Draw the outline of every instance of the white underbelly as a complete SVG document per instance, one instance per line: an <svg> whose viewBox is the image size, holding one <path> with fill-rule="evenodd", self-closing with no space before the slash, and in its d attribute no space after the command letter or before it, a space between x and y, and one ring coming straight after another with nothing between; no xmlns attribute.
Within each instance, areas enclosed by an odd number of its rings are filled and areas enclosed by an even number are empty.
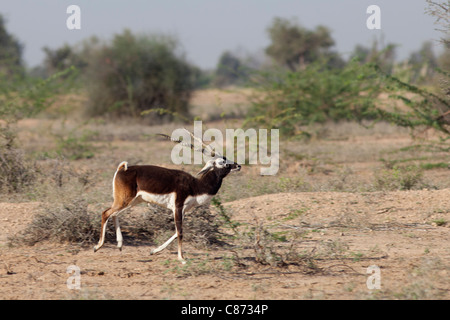
<svg viewBox="0 0 450 320"><path fill-rule="evenodd" d="M175 208L175 204L176 194L175 192L167 194L155 194L146 192L141 190L137 193L136 197L140 196L143 201L150 203L154 203L172 210L176 209ZM192 196L188 196L184 202L183 211L187 211L199 206L209 203L209 202L213 196L208 194L201 194L203 195Z"/></svg>
<svg viewBox="0 0 450 320"><path fill-rule="evenodd" d="M175 208L175 200L176 196L175 192L174 192L167 194L155 194L146 192L142 190L138 192L136 196L140 196L143 200L150 203L154 203L172 210L176 209Z"/></svg>
<svg viewBox="0 0 450 320"><path fill-rule="evenodd" d="M203 195L192 196L188 196L185 202L184 208L184 211L187 211L195 207L203 205L209 203L212 197L212 195L206 194L201 194Z"/></svg>

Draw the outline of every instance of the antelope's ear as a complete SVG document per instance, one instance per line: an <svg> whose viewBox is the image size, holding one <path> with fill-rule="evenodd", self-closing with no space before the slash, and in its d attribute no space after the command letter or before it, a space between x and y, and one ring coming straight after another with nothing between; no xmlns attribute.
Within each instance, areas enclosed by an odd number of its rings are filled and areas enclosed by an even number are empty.
<svg viewBox="0 0 450 320"><path fill-rule="evenodd" d="M204 167L197 175L200 175L205 173L212 169L214 166L214 160L209 160Z"/></svg>

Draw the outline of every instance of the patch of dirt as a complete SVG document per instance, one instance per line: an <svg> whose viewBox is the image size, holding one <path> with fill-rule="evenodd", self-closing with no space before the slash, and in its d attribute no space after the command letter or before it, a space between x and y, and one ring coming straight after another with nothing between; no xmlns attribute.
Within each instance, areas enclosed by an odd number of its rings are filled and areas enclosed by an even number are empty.
<svg viewBox="0 0 450 320"><path fill-rule="evenodd" d="M286 232L294 231L301 235L295 240L296 252L310 258L282 266L274 266L257 263L250 247L235 253L229 246L213 246L200 249L186 242L183 249L189 261L184 267L177 261L175 247L170 247L158 255L150 256L151 244L130 245L125 242L123 250L119 251L111 241L95 254L92 249L65 244L39 243L30 247L24 246L8 247L8 237L24 229L38 211L39 203L0 203L0 299L372 299L450 299L450 293L450 225L450 189L438 190L353 193L334 192L270 194L226 203L224 207L234 221L245 223L257 222L274 230ZM381 289L369 289L366 282L372 274L366 272L371 265L379 267ZM80 289L71 289L73 273L67 273L68 266L77 266L80 271ZM237 265L234 255L238 257L242 266Z"/></svg>

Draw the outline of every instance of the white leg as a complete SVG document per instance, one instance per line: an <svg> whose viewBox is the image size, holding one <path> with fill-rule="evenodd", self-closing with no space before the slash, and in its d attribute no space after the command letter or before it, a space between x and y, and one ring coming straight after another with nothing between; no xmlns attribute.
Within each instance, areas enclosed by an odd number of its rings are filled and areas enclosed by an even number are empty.
<svg viewBox="0 0 450 320"><path fill-rule="evenodd" d="M182 264L186 264L186 261L183 256L182 252L181 241L179 240L182 240L182 235L178 240L178 259ZM182 216L182 222L184 218L184 217L183 213ZM178 231L176 226L176 232L178 235ZM177 227L177 222L176 225Z"/></svg>
<svg viewBox="0 0 450 320"><path fill-rule="evenodd" d="M163 244L157 248L152 250L150 253L151 254L155 254L161 251L167 247L173 240L177 238L177 234L175 231L175 234L168 240Z"/></svg>
<svg viewBox="0 0 450 320"><path fill-rule="evenodd" d="M181 250L180 246L178 249L178 259L182 264L186 264L186 261L183 256Z"/></svg>
<svg viewBox="0 0 450 320"><path fill-rule="evenodd" d="M101 231L102 233L99 243L94 247L94 252L98 251L97 250L103 246L105 237L107 223L108 223L109 218L108 218L103 225L103 227Z"/></svg>
<svg viewBox="0 0 450 320"><path fill-rule="evenodd" d="M113 216L116 233L117 247L122 251L123 239L120 227L118 216L114 215L116 216Z"/></svg>

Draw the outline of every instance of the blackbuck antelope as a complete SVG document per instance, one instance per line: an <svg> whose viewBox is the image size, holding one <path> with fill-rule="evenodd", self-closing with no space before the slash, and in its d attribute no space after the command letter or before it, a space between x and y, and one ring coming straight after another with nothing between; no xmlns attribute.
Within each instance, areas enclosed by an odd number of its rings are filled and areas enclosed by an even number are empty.
<svg viewBox="0 0 450 320"><path fill-rule="evenodd" d="M178 237L178 259L185 264L182 251L183 230L182 226L183 218L186 212L196 207L207 203L220 189L223 180L231 171L240 171L241 165L227 160L224 156L220 155L198 138L189 132L192 137L201 142L202 146L201 152L209 151L211 158L195 177L188 173L180 170L171 169L150 165L139 165L129 166L127 162L120 163L114 175L112 184L114 200L112 206L102 212L100 240L94 248L94 252L103 247L107 222L112 216L116 232L117 246L121 250L123 243L118 217L120 213L129 208L142 202L153 203L173 210L176 230L174 235L158 248L152 250L150 254L155 254L166 248L174 239ZM173 141L190 147L195 150L193 144L186 144L182 141L172 139L166 135L159 134Z"/></svg>

